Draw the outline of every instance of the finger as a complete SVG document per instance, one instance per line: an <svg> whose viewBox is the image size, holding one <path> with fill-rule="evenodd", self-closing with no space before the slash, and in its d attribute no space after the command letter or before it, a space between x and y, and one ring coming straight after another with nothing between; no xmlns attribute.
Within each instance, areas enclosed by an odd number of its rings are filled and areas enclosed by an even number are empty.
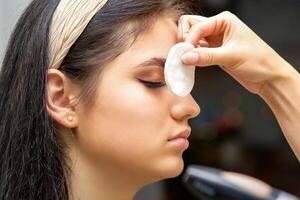
<svg viewBox="0 0 300 200"><path fill-rule="evenodd" d="M190 30L192 26L202 21L207 19L206 17L195 15L182 15L179 20L178 25L178 37L179 41L181 41L185 40L186 37Z"/></svg>
<svg viewBox="0 0 300 200"><path fill-rule="evenodd" d="M201 40L200 38L199 45L197 46L202 47L209 47L209 44L205 38L202 38Z"/></svg>
<svg viewBox="0 0 300 200"><path fill-rule="evenodd" d="M189 65L200 66L223 65L221 64L225 63L226 55L223 51L222 48L208 48L202 47L200 48L196 48L192 50L185 53L182 57L182 62Z"/></svg>
<svg viewBox="0 0 300 200"><path fill-rule="evenodd" d="M186 37L186 36L189 32L190 28L190 24L188 23L184 23L186 22L179 21L178 28L178 33L177 37L179 41L184 41Z"/></svg>
<svg viewBox="0 0 300 200"><path fill-rule="evenodd" d="M217 25L217 21L215 18L211 18L207 20L197 24L191 28L185 40L185 41L190 43L194 45L196 45L199 41L202 38L209 37L207 36L215 35Z"/></svg>
<svg viewBox="0 0 300 200"><path fill-rule="evenodd" d="M200 22L191 27L191 28L185 40L186 42L190 42L194 45L202 38L204 38L210 36L216 36L224 34L228 30L230 30L231 26L232 23L237 19L236 16L231 13L227 11L225 11L215 16L208 18L204 19Z"/></svg>

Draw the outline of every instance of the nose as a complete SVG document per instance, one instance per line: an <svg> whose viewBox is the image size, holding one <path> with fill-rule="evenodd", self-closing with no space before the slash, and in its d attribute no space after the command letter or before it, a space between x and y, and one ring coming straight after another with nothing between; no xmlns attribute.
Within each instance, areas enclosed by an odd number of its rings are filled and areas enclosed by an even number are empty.
<svg viewBox="0 0 300 200"><path fill-rule="evenodd" d="M189 95L185 97L176 97L176 101L175 102L171 108L171 115L174 120L179 121L188 120L195 117L200 114L201 109L200 108L200 107L191 95Z"/></svg>

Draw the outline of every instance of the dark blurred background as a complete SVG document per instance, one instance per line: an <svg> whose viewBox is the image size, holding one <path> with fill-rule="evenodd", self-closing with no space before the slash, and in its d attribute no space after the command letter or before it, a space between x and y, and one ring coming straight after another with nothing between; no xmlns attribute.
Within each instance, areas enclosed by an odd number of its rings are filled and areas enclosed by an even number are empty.
<svg viewBox="0 0 300 200"><path fill-rule="evenodd" d="M271 111L261 98L248 92L227 74L217 67L196 69L196 83L192 94L201 107L201 114L195 119L191 121L192 133L189 149L184 154L184 158L186 167L191 164L205 165L231 171L244 173L262 180L275 187L300 196L300 165L286 141L274 116ZM211 16L227 10L235 14L299 71L300 63L300 0L201 0L195 8L200 15ZM137 195L136 200L195 200L183 186L180 177L174 179L170 179L147 187Z"/></svg>

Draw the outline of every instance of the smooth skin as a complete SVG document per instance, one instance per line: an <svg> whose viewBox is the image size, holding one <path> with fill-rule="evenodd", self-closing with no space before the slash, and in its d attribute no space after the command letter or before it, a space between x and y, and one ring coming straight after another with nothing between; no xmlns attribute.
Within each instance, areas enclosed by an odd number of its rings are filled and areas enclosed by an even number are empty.
<svg viewBox="0 0 300 200"><path fill-rule="evenodd" d="M182 40L192 43L196 48L183 55L182 62L203 67L215 65L219 65L223 69L241 84L249 91L260 96L268 105L272 109L288 142L299 160L300 158L300 77L298 72L286 61L281 57L267 44L261 39L235 15L227 11L209 18L199 16L187 15L182 16L179 22L178 37Z"/></svg>
<svg viewBox="0 0 300 200"><path fill-rule="evenodd" d="M96 86L96 94L91 107L82 104L76 105L72 103L75 95L80 91L80 87L74 83L56 69L48 69L48 88L47 111L59 126L59 132L69 147L66 153L70 159L70 195L72 200L84 199L93 200L103 199L108 200L127 200L132 199L135 193L142 187L150 183L179 175L183 169L183 164L182 154L187 147L175 141L169 140L186 130L190 130L188 120L197 116L200 112L200 108L191 95L184 97L179 97L173 94L164 83L163 65L162 60L158 59L147 66L139 66L151 57L166 58L171 47L177 43L177 21L167 16L163 16L158 19L150 30L138 37L133 44L126 51L104 66ZM152 87L139 80L156 83ZM68 116L72 116L74 120L68 120ZM69 130L73 128L73 134Z"/></svg>

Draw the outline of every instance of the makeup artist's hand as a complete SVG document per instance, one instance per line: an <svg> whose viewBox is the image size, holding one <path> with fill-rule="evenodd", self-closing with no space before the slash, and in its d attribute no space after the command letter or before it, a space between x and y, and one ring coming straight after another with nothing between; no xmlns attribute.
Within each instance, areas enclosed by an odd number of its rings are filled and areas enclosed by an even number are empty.
<svg viewBox="0 0 300 200"><path fill-rule="evenodd" d="M300 161L300 75L290 64L281 57L268 45L237 17L229 12L224 12L220 14L209 18L192 15L188 15L182 16L179 22L178 33L179 40L192 43L196 48L183 55L182 60L184 63L202 67L216 65L220 66L247 89L251 92L260 95L270 107L275 115L288 141Z"/></svg>
<svg viewBox="0 0 300 200"><path fill-rule="evenodd" d="M178 36L182 39L193 44L196 47L200 47L193 50L183 56L183 62L187 64L193 64L199 66L204 66L219 65L251 92L256 93L260 93L263 86L267 82L273 81L273 79L279 79L285 76L289 73L295 73L295 70L249 28L237 17L229 12L224 12L220 14L209 18L199 16L187 15L182 16L179 22L179 31Z"/></svg>

